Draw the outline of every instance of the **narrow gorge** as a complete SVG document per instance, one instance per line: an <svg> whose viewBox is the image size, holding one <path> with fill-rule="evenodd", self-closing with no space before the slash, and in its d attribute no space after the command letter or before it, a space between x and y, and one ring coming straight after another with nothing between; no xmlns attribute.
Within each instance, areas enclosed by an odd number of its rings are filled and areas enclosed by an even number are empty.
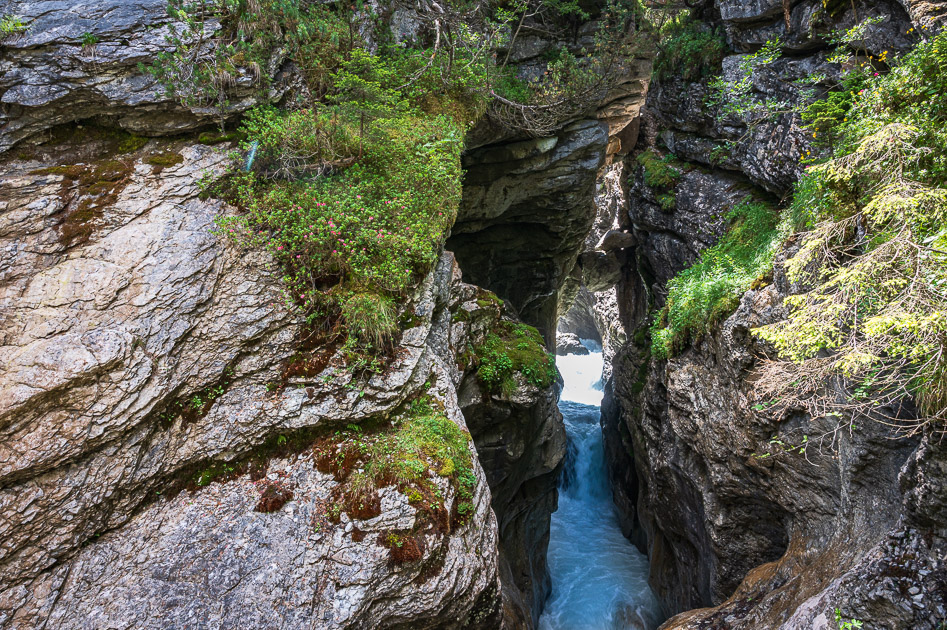
<svg viewBox="0 0 947 630"><path fill-rule="evenodd" d="M179 628L585 630L946 630L947 620L947 37L947 2L932 0L247 0L7 0L0 10L0 628Z"/></svg>

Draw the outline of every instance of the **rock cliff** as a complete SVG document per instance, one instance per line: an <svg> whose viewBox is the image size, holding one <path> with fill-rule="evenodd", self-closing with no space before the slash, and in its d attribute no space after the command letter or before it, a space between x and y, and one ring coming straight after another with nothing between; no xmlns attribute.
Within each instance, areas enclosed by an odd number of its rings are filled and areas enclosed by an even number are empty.
<svg viewBox="0 0 947 630"><path fill-rule="evenodd" d="M790 112L748 128L736 118L717 119L706 105L709 81L686 81L674 74L651 84L638 147L629 161L629 193L622 225L632 236L618 289L619 310L628 340L613 358L613 386L603 406L603 427L616 502L626 534L650 556L652 585L673 618L661 628L836 628L835 609L843 619L863 619L866 628L937 628L947 616L944 503L930 493L942 484L945 451L936 436L905 438L872 417L857 417L854 429L840 429L834 418L769 414L754 396L753 369L772 350L750 334L749 329L784 318L783 300L793 292L778 258L774 274L744 296L735 314L668 361L651 357L647 331L649 313L665 304L667 280L696 260L700 250L716 243L726 227L725 213L748 194L774 203L787 196L801 171L799 159L808 149L808 138ZM860 43L871 54L906 49L908 29L931 23L942 8L931 3L841 3L826 24L823 2L717 2L698 3L698 19L723 33L731 51L720 68L725 77L738 67L742 56L778 34L788 53L753 76L752 98L796 103L800 96L792 82L800 76L833 72L815 33L824 28L845 29L866 18L879 15ZM673 166L671 181L654 182L654 159Z"/></svg>
<svg viewBox="0 0 947 630"><path fill-rule="evenodd" d="M292 361L302 327L283 311L265 260L226 248L212 232L214 217L226 207L199 199L198 178L220 165L225 153L202 145L154 140L133 152L113 155L88 132L80 140L36 147L34 159L6 161L2 185L5 247L2 363L3 371L3 621L13 627L98 627L131 620L140 627L182 626L199 617L209 624L240 625L252 619L264 626L273 615L289 626L359 627L368 619L390 627L408 621L439 626L497 610L497 532L485 478L474 458L477 479L469 517L446 531L422 532L421 555L395 564L380 537L419 528L418 509L394 488L383 488L377 513L358 519L331 512L338 480L317 467L312 445L321 435L394 413L419 393L430 392L453 422L465 427L455 393L464 378L457 359L501 315L495 307L480 319L483 328L452 322L451 312L478 310L476 288L463 284L449 256L419 288L397 353L386 374L360 380L347 373L338 350L327 348L321 365L295 371ZM280 510L259 509L268 494L287 493ZM149 165L150 156L177 154L171 167ZM538 399L548 412L549 392L518 401L521 408ZM444 509L457 511L458 499L444 487ZM252 455L259 460L253 472L242 461ZM108 199L89 188L109 189ZM75 214L94 204L90 216ZM538 419L557 423L552 413Z"/></svg>
<svg viewBox="0 0 947 630"><path fill-rule="evenodd" d="M447 246L457 257L468 281L486 287L508 301L524 321L537 327L552 347L560 311L560 303L569 304L576 289L563 288L592 229L596 214L596 186L602 167L628 153L637 143L641 109L650 79L650 61L646 47L641 48L640 56L627 60L617 84L586 113L587 117L570 122L554 135L539 138L505 137L485 122L471 132L471 149L464 156L465 175L463 204ZM544 55L561 47L577 52L591 43L594 29L590 24L572 41L551 41L548 36L532 34L517 40L510 55L525 77L544 67Z"/></svg>
<svg viewBox="0 0 947 630"><path fill-rule="evenodd" d="M382 374L355 375L345 368L344 349L317 336L283 306L281 288L268 255L237 248L215 233L215 218L237 210L202 194L202 180L222 171L232 146L196 133L219 121L215 108L187 107L168 97L140 67L168 48L166 3L15 2L3 9L31 24L28 31L7 35L0 46L0 253L0 508L0 627L202 627L455 628L530 627L550 588L544 558L564 438L555 385L542 390L522 380L512 396L485 391L469 355L499 323L517 315L480 288L463 282L454 258L446 252L398 313L402 331ZM379 444L407 419L420 396L469 439L472 487L460 489L447 471L424 470L431 497L392 482L353 500L352 481L369 462L347 459L350 446ZM530 163L528 169L537 182L579 166L580 192L557 220L575 233L553 234L547 245L574 257L562 243L582 236L582 195L605 157L611 127L630 119L617 108L565 130L555 160ZM249 77L236 77L226 116L233 117L261 100ZM294 70L273 59L269 100L283 97Z"/></svg>

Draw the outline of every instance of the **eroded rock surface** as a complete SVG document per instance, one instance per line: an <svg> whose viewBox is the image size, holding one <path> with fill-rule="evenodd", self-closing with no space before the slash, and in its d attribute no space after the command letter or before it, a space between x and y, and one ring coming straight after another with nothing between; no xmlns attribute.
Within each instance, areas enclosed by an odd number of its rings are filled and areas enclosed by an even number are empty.
<svg viewBox="0 0 947 630"><path fill-rule="evenodd" d="M426 534L421 557L395 564L380 539L386 532L410 529L417 510L394 488L383 490L380 516L326 524L327 499L338 482L317 470L306 450L274 454L265 477L242 476L168 496L198 472L235 461L283 435L294 437L390 415L423 391L437 398L451 420L466 428L455 392L465 377L458 360L499 320L499 310L478 304L479 289L462 283L452 257L446 254L406 306L410 322L383 374L358 377L346 370L339 350L326 345L309 377L289 369L303 330L282 306L280 287L265 256L239 250L214 233L214 217L232 209L200 198L199 179L222 168L226 151L184 141L152 141L122 154L107 137L80 135L80 140L34 146L22 160L7 157L0 180L0 306L0 379L2 386L0 473L0 625L7 627L161 627L250 625L292 627L498 627L502 622L498 531L487 480L470 444L477 481L469 517L451 531ZM556 435L555 391L535 391L512 404ZM533 453L520 452L510 459L521 479L545 475L558 464L553 452L532 474ZM507 518L540 533L556 502L546 497L539 507ZM285 486L293 497L272 514L253 511L270 484ZM509 565L544 557L544 548L536 545ZM478 326L452 318L459 310L477 313ZM458 500L444 487L447 510ZM541 563L534 573L540 585L546 578Z"/></svg>
<svg viewBox="0 0 947 630"><path fill-rule="evenodd" d="M568 126L556 136L484 147L468 152L464 158L465 173L463 206L446 247L456 255L468 282L488 288L510 303L523 320L537 327L547 341L554 338L559 289L570 272L595 215L595 207L592 201L597 173L604 162L608 136L606 125L594 120L583 120Z"/></svg>
<svg viewBox="0 0 947 630"><path fill-rule="evenodd" d="M168 135L219 122L220 110L211 104L196 103L186 107L166 93L150 74L139 69L139 64L149 66L155 62L159 53L170 51L168 4L162 0L141 0L122 2L116 0L68 1L52 0L16 0L4 4L4 16L17 16L26 26L26 31L6 36L0 44L0 152L27 137L59 124L95 118L135 133L147 135ZM234 76L234 92L226 107L227 117L244 111L260 102L260 93L251 70L244 69ZM286 90L288 75L280 66L278 59L273 59L272 67L263 69L276 79L270 98L276 98ZM209 19L204 28L209 36L220 26L217 21Z"/></svg>
<svg viewBox="0 0 947 630"><path fill-rule="evenodd" d="M913 498L943 472L943 446L897 436L895 430L870 418L856 419L854 430L832 417L770 416L756 408L747 375L760 351L749 335L749 329L781 317L779 285L746 294L739 309L717 332L669 361L652 361L641 379L616 378L616 393L635 452L636 508L642 532L635 532L652 557L652 584L667 605L679 611L713 603L721 606L685 613L667 622L665 628L698 628L719 623L732 628L834 628L834 610L877 628L936 628L947 612L947 580L941 499L920 504ZM633 347L615 360L618 374L641 373Z"/></svg>
<svg viewBox="0 0 947 630"><path fill-rule="evenodd" d="M557 507L557 487L561 465L566 453L566 434L559 409L557 389L538 391L524 380L519 390L511 397L486 391L476 378L467 378L458 393L460 405L474 441L493 496L493 508L499 524L502 574L509 577L504 587L504 600L508 608L517 611L518 622L512 627L529 627L535 625L551 587L546 558L550 532L550 517Z"/></svg>
<svg viewBox="0 0 947 630"><path fill-rule="evenodd" d="M943 485L943 446L930 436L906 438L873 418L855 418L853 427L832 417L811 418L799 412L776 416L754 398L753 372L759 357L773 352L750 336L750 329L784 317L783 301L792 291L779 267L744 296L736 312L710 333L669 360L652 359L645 329L649 309L664 303L667 281L717 241L726 225L724 214L748 195L770 202L787 195L801 171L797 158L808 149L798 120L785 114L749 129L737 119L718 120L705 104L708 84L671 78L652 85L639 150L654 149L659 157L671 154L680 173L671 186L649 186L645 166L634 162L625 225L636 241L629 248L618 291L619 310L629 338L614 359L613 391L607 391L603 408L606 453L624 531L651 558L651 583L669 613L682 612L662 626L665 630L708 628L836 628L835 609L847 620L862 620L865 628L937 628L947 617L947 525L942 502L929 494ZM833 74L818 36L827 27L846 29L870 16L884 16L884 21L869 28L862 44L867 51L905 51L907 31L937 12L920 2L840 3L827 20L824 2L733 2L718 0L698 12L702 19L721 27L735 53L725 58L721 72L732 77L742 55L778 34L791 52L755 74L752 97L794 103L799 96L791 81L813 73ZM718 149L740 138L735 151Z"/></svg>

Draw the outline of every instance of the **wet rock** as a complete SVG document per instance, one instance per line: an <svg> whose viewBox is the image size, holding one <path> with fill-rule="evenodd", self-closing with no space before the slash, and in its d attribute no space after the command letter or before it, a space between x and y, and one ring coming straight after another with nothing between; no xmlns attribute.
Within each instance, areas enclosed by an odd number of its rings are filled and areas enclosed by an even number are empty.
<svg viewBox="0 0 947 630"><path fill-rule="evenodd" d="M589 353L588 349L582 344L579 336L573 333L557 332L557 339L556 354L561 356L571 354L585 355Z"/></svg>
<svg viewBox="0 0 947 630"><path fill-rule="evenodd" d="M559 289L571 270L594 217L592 198L597 172L603 164L608 130L598 121L584 120L570 125L554 137L484 147L468 152L464 159L465 176L463 201L458 218L446 247L456 255L466 281L488 288L508 302L523 320L537 327L549 343L553 341Z"/></svg>
<svg viewBox="0 0 947 630"><path fill-rule="evenodd" d="M853 428L830 417L811 418L798 411L779 416L755 405L753 373L759 357L771 352L748 331L786 316L782 304L790 288L778 265L774 279L744 294L738 310L710 333L668 361L652 359L645 327L649 310L663 303L667 281L719 238L725 223L720 216L749 194L764 199L787 194L800 173L798 159L807 141L791 116L778 117L749 130L737 120L718 121L705 105L707 85L671 79L652 86L639 149L653 148L690 164L672 187L658 190L647 185L640 165L630 182L627 228L637 240L627 253L617 294L628 340L614 358L613 392L607 390L602 412L606 454L623 530L651 558L651 584L670 612L681 612L661 627L666 630L708 628L835 628L835 608L845 620L860 619L866 628L935 628L944 618L946 587L943 570L947 521L943 501L933 498L944 484L943 451L927 437L904 437L874 418L855 418ZM885 15L885 22L870 28L863 44L869 50L905 51L909 17L895 2L843 4L828 20L818 14L823 2L718 2L702 15L724 28L731 46L738 52L752 52L773 35L780 35L792 53L754 76L753 96L790 102L799 97L790 84L799 77L831 69L816 35L825 27L847 28L870 15ZM743 145L728 153L710 152L739 136ZM725 58L722 72L734 74L740 54ZM904 2L912 12L923 3Z"/></svg>
<svg viewBox="0 0 947 630"><path fill-rule="evenodd" d="M485 392L475 376L469 375L462 383L458 394L460 406L472 435L493 496L492 505L499 526L501 574L509 576L504 583L503 597L506 608L515 611L513 627L535 627L551 586L546 560L550 519L557 506L557 485L566 447L565 429L557 406L558 395L556 390L539 391L523 380L513 397Z"/></svg>

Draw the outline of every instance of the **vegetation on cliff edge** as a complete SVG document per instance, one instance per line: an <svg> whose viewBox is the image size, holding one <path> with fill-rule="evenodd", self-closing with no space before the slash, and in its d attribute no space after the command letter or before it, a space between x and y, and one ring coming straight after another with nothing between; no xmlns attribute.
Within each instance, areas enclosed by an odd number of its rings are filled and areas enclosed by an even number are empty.
<svg viewBox="0 0 947 630"><path fill-rule="evenodd" d="M787 298L788 318L753 331L776 348L780 357L764 363L755 379L758 395L768 408L805 409L815 416L836 416L842 425L855 414L890 415L888 420L909 432L947 419L947 186L947 35L943 34L925 39L902 59L858 58L858 52L836 57L849 68L837 90L803 108L802 120L828 155L813 158L781 220L761 206L745 204L733 212L734 225L718 245L705 251L697 263L670 281L667 305L651 329L654 355L669 356L697 338L732 310L755 279L765 276L780 245L788 243L785 271L797 293ZM832 392L832 383L845 384L846 396Z"/></svg>
<svg viewBox="0 0 947 630"><path fill-rule="evenodd" d="M530 134L544 133L595 104L616 80L630 44L628 34L639 4L631 1L609 0L597 13L592 47L576 52L565 49L549 58L545 74L527 81L495 51L514 42L525 19L537 19L554 29L594 19L573 2L521 1L508 5L479 0L452 0L442 5L427 3L366 5L298 0L197 0L172 0L169 42L174 46L147 69L183 105L217 111L222 130L239 94L257 92L265 102L280 88L271 78L273 64L293 60L304 85L294 87L283 105L258 108L243 118L241 150L228 177L213 191L239 206L240 213L219 219L219 233L241 245L269 251L283 280L285 305L305 316L313 334L344 337L346 354L358 365L376 371L397 330L396 312L431 267L458 211L461 180L460 155L466 130L486 112L497 121ZM396 8L410 11L417 19L411 33L392 33L389 19Z"/></svg>

